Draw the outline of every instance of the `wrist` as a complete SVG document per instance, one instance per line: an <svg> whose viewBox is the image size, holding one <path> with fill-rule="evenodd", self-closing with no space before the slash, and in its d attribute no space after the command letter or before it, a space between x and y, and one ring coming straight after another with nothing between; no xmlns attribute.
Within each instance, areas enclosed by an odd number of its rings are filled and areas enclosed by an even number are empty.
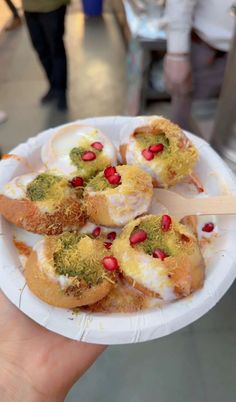
<svg viewBox="0 0 236 402"><path fill-rule="evenodd" d="M1 400L5 402L63 402L65 398L59 398L51 396L53 395L48 396L39 392L36 387L32 384L24 377L23 373L19 371L17 367L13 367L4 363L0 360L1 369L0 378L0 390Z"/></svg>
<svg viewBox="0 0 236 402"><path fill-rule="evenodd" d="M190 36L189 29L183 31L167 29L167 49L168 53L189 53L191 47L190 44Z"/></svg>

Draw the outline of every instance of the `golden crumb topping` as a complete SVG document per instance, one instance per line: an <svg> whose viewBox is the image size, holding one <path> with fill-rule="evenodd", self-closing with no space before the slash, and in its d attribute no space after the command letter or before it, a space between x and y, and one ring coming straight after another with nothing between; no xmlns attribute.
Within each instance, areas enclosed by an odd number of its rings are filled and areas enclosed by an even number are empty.
<svg viewBox="0 0 236 402"><path fill-rule="evenodd" d="M57 237L55 248L53 255L54 264L57 275L64 275L70 277L77 277L77 279L85 281L88 286L94 286L102 282L104 278L109 277L109 274L105 271L101 262L104 256L110 255L109 251L106 249L101 241L93 239L87 235L76 233L65 233Z"/></svg>

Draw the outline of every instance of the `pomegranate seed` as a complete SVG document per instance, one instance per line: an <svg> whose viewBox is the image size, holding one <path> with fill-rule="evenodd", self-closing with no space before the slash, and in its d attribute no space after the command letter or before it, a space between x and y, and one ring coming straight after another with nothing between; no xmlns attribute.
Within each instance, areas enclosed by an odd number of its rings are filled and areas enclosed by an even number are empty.
<svg viewBox="0 0 236 402"><path fill-rule="evenodd" d="M107 178L115 174L117 173L115 172L117 172L115 167L111 166L108 166L104 171L104 176Z"/></svg>
<svg viewBox="0 0 236 402"><path fill-rule="evenodd" d="M121 176L119 174L115 174L115 175L108 176L107 179L110 184L115 185L120 184L121 180Z"/></svg>
<svg viewBox="0 0 236 402"><path fill-rule="evenodd" d="M109 271L113 271L117 270L119 266L118 263L118 262L116 258L111 256L107 256L109 257L105 257L102 259L102 263L105 269Z"/></svg>
<svg viewBox="0 0 236 402"><path fill-rule="evenodd" d="M149 152L150 151L154 153L158 153L163 151L164 149L164 145L162 143L158 143L158 144L151 145L149 148Z"/></svg>
<svg viewBox="0 0 236 402"><path fill-rule="evenodd" d="M154 157L154 153L147 149L143 149L145 150L142 150L142 154L145 159L149 161L153 159Z"/></svg>
<svg viewBox="0 0 236 402"><path fill-rule="evenodd" d="M162 218L161 223L161 227L164 232L168 231L170 228L172 221L171 217L168 215L163 215Z"/></svg>
<svg viewBox="0 0 236 402"><path fill-rule="evenodd" d="M211 232L214 230L214 224L211 222L206 223L202 228L202 231L210 233Z"/></svg>
<svg viewBox="0 0 236 402"><path fill-rule="evenodd" d="M117 235L116 232L111 232L107 234L107 239L111 241L114 241Z"/></svg>
<svg viewBox="0 0 236 402"><path fill-rule="evenodd" d="M100 142L95 142L91 144L91 148L92 147L97 150L100 151L103 149L103 144Z"/></svg>
<svg viewBox="0 0 236 402"><path fill-rule="evenodd" d="M167 254L162 250L158 248L154 250L153 255L154 258L158 258L162 260L163 261L167 256Z"/></svg>
<svg viewBox="0 0 236 402"><path fill-rule="evenodd" d="M137 230L133 233L131 235L129 239L130 240L130 244L132 245L145 241L147 238L147 234L144 230L140 229Z"/></svg>
<svg viewBox="0 0 236 402"><path fill-rule="evenodd" d="M100 236L101 232L101 228L100 227L96 227L92 232L93 237L95 237L95 238L99 236Z"/></svg>
<svg viewBox="0 0 236 402"><path fill-rule="evenodd" d="M74 187L82 187L84 185L84 181L82 177L77 176L73 178L72 179L70 182L70 184Z"/></svg>
<svg viewBox="0 0 236 402"><path fill-rule="evenodd" d="M106 248L109 249L111 248L112 244L111 242L105 242L103 243Z"/></svg>
<svg viewBox="0 0 236 402"><path fill-rule="evenodd" d="M85 161L92 161L92 160L96 159L96 154L94 152L90 151L85 151L82 155L82 160Z"/></svg>

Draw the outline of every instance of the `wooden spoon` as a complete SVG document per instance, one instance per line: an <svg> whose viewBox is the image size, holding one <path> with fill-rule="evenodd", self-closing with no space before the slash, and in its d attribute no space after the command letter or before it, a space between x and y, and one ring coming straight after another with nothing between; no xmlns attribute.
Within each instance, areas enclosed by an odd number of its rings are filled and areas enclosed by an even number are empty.
<svg viewBox="0 0 236 402"><path fill-rule="evenodd" d="M175 216L179 218L190 215L211 215L232 214L236 214L236 195L226 195L203 198L188 198L171 191L163 189L154 189L154 193L155 201L162 204L168 210L169 214Z"/></svg>

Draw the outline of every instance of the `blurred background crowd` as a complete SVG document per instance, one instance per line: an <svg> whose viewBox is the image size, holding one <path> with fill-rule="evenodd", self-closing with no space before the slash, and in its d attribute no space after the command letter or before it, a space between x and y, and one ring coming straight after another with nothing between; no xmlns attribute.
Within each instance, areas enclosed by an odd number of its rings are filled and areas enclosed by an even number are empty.
<svg viewBox="0 0 236 402"><path fill-rule="evenodd" d="M231 162L236 162L236 157L232 149L236 147L236 137L232 106L236 101L233 94L235 82L234 73L236 68L234 38L236 3L232 0L218 1L188 0L111 0L0 0L0 58L1 62L0 79L0 122L7 122L1 126L2 151L6 152L13 145L46 128L79 118L91 116L124 114L128 115L147 114L162 114L172 119L182 127L195 133L210 141ZM228 65L227 81L225 71L227 59L231 61ZM222 131L227 132L227 137L222 135Z"/></svg>
<svg viewBox="0 0 236 402"><path fill-rule="evenodd" d="M170 118L182 127L204 138L215 147L236 172L236 115L234 111L236 103L236 38L235 29L236 3L232 0L42 0L0 0L0 144L2 153L6 153L17 144L45 129L77 119L95 116L116 115L160 114ZM114 402L124 400L139 402L158 400L166 402L173 400L177 402L216 402L235 400L235 381L228 371L235 372L235 333L229 333L236 321L224 322L229 306L233 307L232 289L215 310L197 323L171 337L142 346L136 345L128 349L118 348L104 357L100 365L104 370L118 376L125 360L127 367L135 368L135 374L129 374L129 383L137 387L130 395L128 382L117 385L117 392L113 393ZM80 395L83 401L107 401L111 400L98 384L106 384L106 376L93 369L82 381ZM137 384L141 354L149 357L147 368L149 377ZM207 349L213 338L200 337L206 328L222 334L214 338L212 353L207 355ZM143 389L149 386L149 379L154 391L157 380L160 397L156 398L151 387L146 395ZM76 395L73 389L67 401L77 401ZM219 356L222 343L225 349L224 357ZM158 381L152 370L159 370L160 377ZM168 387L167 377L174 383L174 388ZM193 332L200 330L200 335L195 340ZM117 367L112 364L111 356L119 363ZM154 343L157 351L156 360L152 348ZM89 387L91 377L95 385ZM163 363L166 358L168 362L168 367Z"/></svg>

